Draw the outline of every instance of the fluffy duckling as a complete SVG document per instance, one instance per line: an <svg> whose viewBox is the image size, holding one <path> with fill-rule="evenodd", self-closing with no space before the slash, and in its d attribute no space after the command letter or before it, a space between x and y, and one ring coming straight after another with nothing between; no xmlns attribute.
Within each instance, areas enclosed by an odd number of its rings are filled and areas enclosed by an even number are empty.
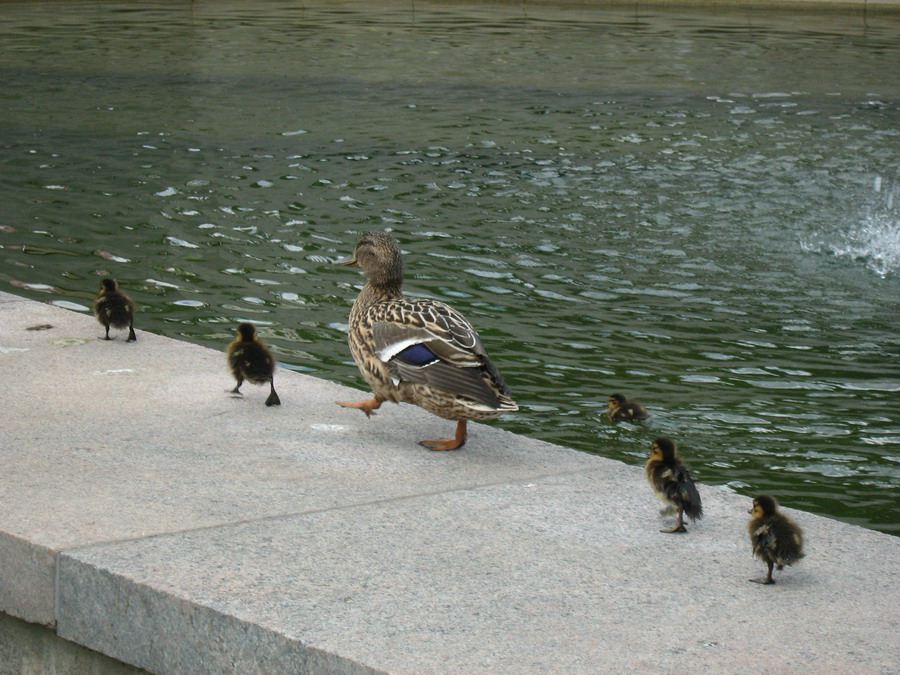
<svg viewBox="0 0 900 675"><path fill-rule="evenodd" d="M106 327L105 337L100 339L110 340L109 331L111 326L120 329L129 328L129 336L127 341L136 341L136 336L133 327L134 302L125 294L119 290L117 282L111 278L103 278L100 283L99 293L92 306L93 312L100 323Z"/></svg>
<svg viewBox="0 0 900 675"><path fill-rule="evenodd" d="M672 530L660 530L666 533L682 533L687 531L683 520L685 513L693 522L703 517L701 500L693 479L678 455L675 442L662 436L653 442L650 457L645 467L647 479L660 499L678 509L678 523Z"/></svg>
<svg viewBox="0 0 900 675"><path fill-rule="evenodd" d="M369 232L359 240L352 259L342 265L361 267L368 280L356 299L350 312L348 337L352 354L364 378L372 389L374 398L358 402L338 402L340 406L360 409L369 417L384 401L405 402L419 406L440 417L457 422L455 438L420 441L421 445L431 450L454 450L463 446L467 439L467 420L491 420L503 413L519 410L500 373L489 358L480 337L470 323L457 311L443 303L427 299L408 298L402 293L403 271L401 251L392 235L386 232Z"/></svg>
<svg viewBox="0 0 900 675"><path fill-rule="evenodd" d="M266 406L281 405L280 400L274 388L274 375L275 361L268 348L262 341L258 339L255 327L249 323L242 323L238 326L237 337L229 346L227 352L228 363L237 383L231 393L240 394L239 390L245 379L254 384L270 383L270 394L265 402Z"/></svg>
<svg viewBox="0 0 900 675"><path fill-rule="evenodd" d="M748 530L752 544L753 554L765 562L769 568L766 579L751 579L754 583L767 584L774 584L773 567L782 570L785 565L792 565L803 557L803 534L801 528L792 520L778 511L776 500L769 496L761 495L754 498L752 507L748 512L753 518L748 524Z"/></svg>
<svg viewBox="0 0 900 675"><path fill-rule="evenodd" d="M608 408L607 415L611 422L628 421L640 421L648 418L649 414L645 408L639 403L635 401L629 401L622 393L614 393L608 397Z"/></svg>

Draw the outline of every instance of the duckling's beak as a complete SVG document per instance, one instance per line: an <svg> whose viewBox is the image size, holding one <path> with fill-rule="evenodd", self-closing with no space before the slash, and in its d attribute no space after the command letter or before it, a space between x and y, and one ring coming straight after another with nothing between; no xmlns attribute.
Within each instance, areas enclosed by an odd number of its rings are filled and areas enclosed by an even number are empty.
<svg viewBox="0 0 900 675"><path fill-rule="evenodd" d="M747 513L752 515L753 511L753 509L751 509L747 511Z"/></svg>
<svg viewBox="0 0 900 675"><path fill-rule="evenodd" d="M359 267L358 261L355 256L350 259L344 261L340 261L334 264L340 266L354 266Z"/></svg>

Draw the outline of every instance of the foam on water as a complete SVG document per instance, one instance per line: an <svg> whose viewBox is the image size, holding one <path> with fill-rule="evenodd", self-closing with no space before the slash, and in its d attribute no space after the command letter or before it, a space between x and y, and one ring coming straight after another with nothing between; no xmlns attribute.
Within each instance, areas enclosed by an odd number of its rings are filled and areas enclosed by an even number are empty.
<svg viewBox="0 0 900 675"><path fill-rule="evenodd" d="M802 241L803 249L827 254L861 263L882 278L897 274L900 270L900 214L897 207L900 203L896 197L900 191L900 185L894 185L883 191L883 179L878 175L873 182L872 205L864 207L857 221L849 223L849 229L843 233L836 233L817 239Z"/></svg>
<svg viewBox="0 0 900 675"><path fill-rule="evenodd" d="M863 262L866 266L883 278L900 271L900 219L889 214L875 214L868 215L854 228L848 233L846 245L835 247L834 254Z"/></svg>

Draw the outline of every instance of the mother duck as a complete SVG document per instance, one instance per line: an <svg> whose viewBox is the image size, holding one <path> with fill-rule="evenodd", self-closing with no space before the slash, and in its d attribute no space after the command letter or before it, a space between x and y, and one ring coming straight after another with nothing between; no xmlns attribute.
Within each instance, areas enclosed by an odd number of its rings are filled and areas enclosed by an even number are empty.
<svg viewBox="0 0 900 675"><path fill-rule="evenodd" d="M467 420L491 420L503 413L519 410L500 373L489 358L477 332L460 313L443 303L427 299L408 298L402 293L403 271L401 252L393 236L386 232L369 232L359 240L352 259L341 265L361 267L368 279L354 303L349 316L349 343L352 354L364 378L372 389L374 398L358 402L337 402L340 406L361 409L368 417L386 401L412 403L444 419L457 421L455 438L424 441L419 444L431 450L454 450L463 446L467 439Z"/></svg>

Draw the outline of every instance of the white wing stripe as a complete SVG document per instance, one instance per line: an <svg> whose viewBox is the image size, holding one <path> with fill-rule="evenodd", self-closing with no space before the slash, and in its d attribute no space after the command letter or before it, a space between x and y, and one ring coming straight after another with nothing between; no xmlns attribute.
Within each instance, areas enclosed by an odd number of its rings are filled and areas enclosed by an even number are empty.
<svg viewBox="0 0 900 675"><path fill-rule="evenodd" d="M408 347L425 342L420 335L393 343L387 345L375 353L378 359L385 363Z"/></svg>

